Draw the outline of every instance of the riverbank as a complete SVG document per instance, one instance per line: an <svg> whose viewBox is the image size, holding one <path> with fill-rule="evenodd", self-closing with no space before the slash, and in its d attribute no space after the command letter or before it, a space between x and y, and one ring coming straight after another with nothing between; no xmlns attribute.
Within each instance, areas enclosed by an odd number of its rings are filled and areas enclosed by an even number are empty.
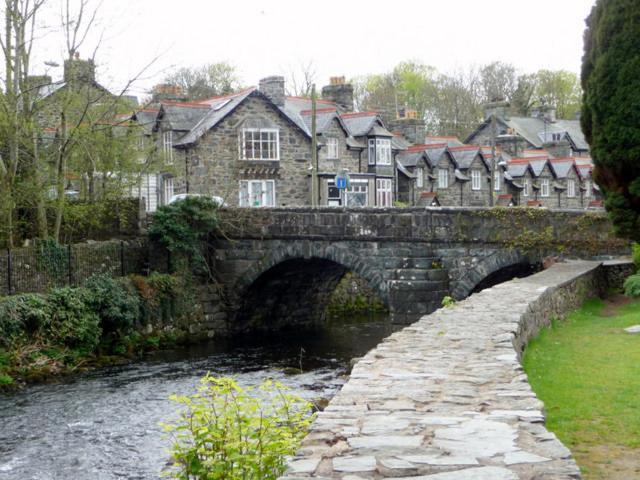
<svg viewBox="0 0 640 480"><path fill-rule="evenodd" d="M640 416L638 412L638 399L640 395L640 335L627 334L623 329L640 323L640 300L632 301L618 294L611 300L591 300L564 321L554 323L528 345L524 360L524 366L534 391L544 401L548 427L570 448L586 479L623 480L640 477Z"/></svg>

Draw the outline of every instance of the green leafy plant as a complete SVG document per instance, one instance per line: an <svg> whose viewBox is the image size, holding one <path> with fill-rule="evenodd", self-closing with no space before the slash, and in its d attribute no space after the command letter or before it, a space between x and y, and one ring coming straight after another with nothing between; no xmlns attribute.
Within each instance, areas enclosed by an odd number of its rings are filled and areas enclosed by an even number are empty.
<svg viewBox="0 0 640 480"><path fill-rule="evenodd" d="M36 294L23 294L5 298L0 301L0 345L10 346L20 336L32 334L37 331L47 318L47 304L46 300L43 296Z"/></svg>
<svg viewBox="0 0 640 480"><path fill-rule="evenodd" d="M203 249L203 245L210 234L216 230L219 224L218 213L218 204L210 198L204 197L189 197L159 208L149 229L149 238L161 244L171 253L188 262L186 266L190 266L200 273L207 273L209 270ZM174 257L174 261L178 259Z"/></svg>
<svg viewBox="0 0 640 480"><path fill-rule="evenodd" d="M628 277L625 281L623 286L625 295L631 297L640 297L640 274L635 274Z"/></svg>
<svg viewBox="0 0 640 480"><path fill-rule="evenodd" d="M441 304L442 304L443 307L448 308L452 307L454 306L456 302L453 298L449 296L445 296L442 300Z"/></svg>
<svg viewBox="0 0 640 480"><path fill-rule="evenodd" d="M45 330L49 339L60 345L64 345L71 348L80 348L90 351L94 350L101 338L100 318L91 308L88 298L90 294L87 289L66 287L51 290L48 296L47 311Z"/></svg>
<svg viewBox="0 0 640 480"><path fill-rule="evenodd" d="M174 396L170 398L185 407L177 423L163 426L173 439L172 450L175 470L171 475L176 480L235 480L246 479L275 480L286 470L286 457L295 453L313 418L310 414L311 404L289 393L284 386L268 379L256 388L243 388L230 378L218 378L207 375L202 379L197 393L191 396Z"/></svg>
<svg viewBox="0 0 640 480"><path fill-rule="evenodd" d="M67 278L69 269L69 256L68 247L59 244L51 238L39 240L35 243L36 261L36 267L40 272L45 272L55 279Z"/></svg>
<svg viewBox="0 0 640 480"><path fill-rule="evenodd" d="M116 279L104 274L91 276L85 284L88 294L87 300L92 310L98 314L103 334L127 335L140 320L141 312L141 299L129 279Z"/></svg>
<svg viewBox="0 0 640 480"><path fill-rule="evenodd" d="M640 272L640 244L634 242L632 245L632 256L634 264L636 268L636 271Z"/></svg>

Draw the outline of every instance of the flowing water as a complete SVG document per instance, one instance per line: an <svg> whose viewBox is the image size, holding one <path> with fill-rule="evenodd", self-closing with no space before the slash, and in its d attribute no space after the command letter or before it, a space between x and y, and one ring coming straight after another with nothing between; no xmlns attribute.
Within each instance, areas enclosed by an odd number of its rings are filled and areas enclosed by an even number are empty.
<svg viewBox="0 0 640 480"><path fill-rule="evenodd" d="M34 386L16 394L0 397L0 480L67 480L158 479L168 460L169 441L163 434L159 424L177 418L177 405L167 399L172 393L189 394L194 392L199 379L206 373L235 377L241 384L253 385L268 377L277 379L290 386L296 394L310 399L329 398L336 393L345 381L350 359L364 354L395 329L385 317L367 319L333 320L322 330L304 333L288 333L272 337L246 338L159 353L135 364L103 369L59 383ZM290 376L283 373L288 367L301 368L304 373Z"/></svg>

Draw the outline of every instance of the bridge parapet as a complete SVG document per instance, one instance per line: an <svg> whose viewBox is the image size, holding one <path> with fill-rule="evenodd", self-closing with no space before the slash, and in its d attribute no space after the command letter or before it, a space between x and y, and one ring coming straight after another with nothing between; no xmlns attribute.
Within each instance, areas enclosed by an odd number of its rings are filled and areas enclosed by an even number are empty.
<svg viewBox="0 0 640 480"><path fill-rule="evenodd" d="M551 210L536 208L454 208L368 208L363 209L325 208L225 209L221 213L226 224L231 226L229 236L239 238L282 239L394 241L412 241L434 243L466 243L500 245L525 253L532 250L562 251L572 255L586 258L603 255L616 255L628 252L629 242L616 238L612 231L612 226L605 213L576 210Z"/></svg>

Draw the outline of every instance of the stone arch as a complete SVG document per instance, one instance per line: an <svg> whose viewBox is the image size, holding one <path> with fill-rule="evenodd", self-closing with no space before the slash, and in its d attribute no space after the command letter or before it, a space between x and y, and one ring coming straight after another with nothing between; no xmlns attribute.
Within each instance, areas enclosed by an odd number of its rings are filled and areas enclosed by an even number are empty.
<svg viewBox="0 0 640 480"><path fill-rule="evenodd" d="M370 267L365 259L334 244L321 244L311 241L297 241L276 247L242 274L235 284L233 291L242 294L263 274L275 266L288 260L316 258L322 260L327 260L341 265L363 278L386 304L389 296L387 283L384 279L382 272Z"/></svg>
<svg viewBox="0 0 640 480"><path fill-rule="evenodd" d="M499 250L482 259L475 267L463 271L461 278L454 279L454 286L451 290L451 294L454 299L459 300L463 299L470 295L477 285L492 274L506 268L521 264L531 264L531 259L515 250Z"/></svg>
<svg viewBox="0 0 640 480"><path fill-rule="evenodd" d="M384 303L389 304L387 287L381 273L368 266L366 260L335 245L324 245L308 241L300 241L278 246L247 270L236 282L234 292L236 308L231 320L231 328L237 331L249 331L253 330L274 331L283 328L309 327L320 324L324 321L327 302L335 288L346 272L351 271L363 278L377 294Z"/></svg>

